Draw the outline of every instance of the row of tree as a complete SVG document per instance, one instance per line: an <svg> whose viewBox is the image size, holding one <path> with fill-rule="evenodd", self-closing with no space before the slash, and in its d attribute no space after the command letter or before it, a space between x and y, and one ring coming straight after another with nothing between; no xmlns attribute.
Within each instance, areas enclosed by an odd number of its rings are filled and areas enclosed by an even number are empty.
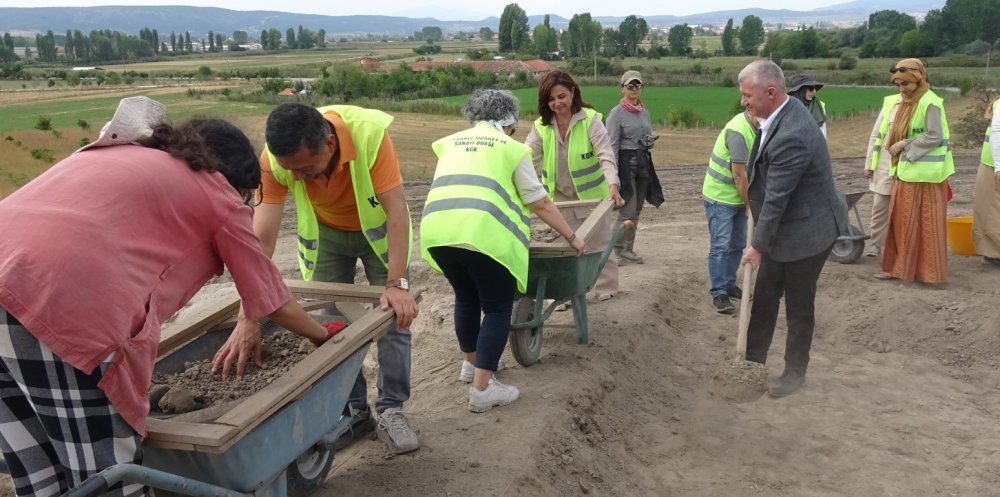
<svg viewBox="0 0 1000 497"><path fill-rule="evenodd" d="M778 58L800 58L840 56L849 48L861 57L932 56L972 44L990 47L1000 41L1000 0L947 0L943 8L931 10L920 25L913 16L892 10L881 10L870 15L867 23L854 28L828 29L804 27L794 30L776 30L766 35L762 18L754 15L745 16L738 27L731 18L721 32L721 55L760 55ZM506 6L501 14L497 36L500 53L517 52L547 58L557 52L566 57L579 57L600 54L608 57L644 55L639 43L648 37L650 44L648 55L690 55L695 52L692 46L695 30L687 24L674 25L668 30L665 47L651 32L645 20L633 15L626 18L615 28L605 28L588 13L573 15L567 28L561 32L551 27L548 15L533 30L529 30L527 14L515 2Z"/></svg>
<svg viewBox="0 0 1000 497"><path fill-rule="evenodd" d="M205 39L193 40L189 31L182 33L171 32L169 36L162 40L156 29L142 28L137 36L112 30L93 30L87 35L78 30L67 30L64 36L56 35L50 30L43 34L36 34L34 41L34 52L25 52L43 62L56 62L59 58L57 46L62 45L65 60L73 62L96 62L135 59L174 54L185 54L195 52L195 41L201 46L197 51L205 52L238 51L251 41L248 32L240 30L234 31L230 37L210 31ZM264 50L277 50L282 48L307 49L326 46L326 33L324 29L313 31L300 25L297 30L289 27L283 35L279 30L271 28L261 33L261 44ZM8 63L16 61L18 57L14 54L15 40L9 33L5 33L0 44L0 63ZM20 45L28 45L23 38Z"/></svg>

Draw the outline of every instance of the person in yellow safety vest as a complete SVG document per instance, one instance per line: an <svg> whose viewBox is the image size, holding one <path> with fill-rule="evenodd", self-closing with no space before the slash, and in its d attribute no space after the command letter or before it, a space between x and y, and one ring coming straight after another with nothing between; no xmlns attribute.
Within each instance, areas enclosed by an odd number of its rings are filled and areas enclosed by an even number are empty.
<svg viewBox="0 0 1000 497"><path fill-rule="evenodd" d="M583 102L579 86L567 71L555 70L544 75L539 81L538 102L539 117L534 123L525 141L531 149L535 169L539 172L550 199L557 201L583 200L611 198L619 208L625 204L619 192L617 163L601 115ZM594 287L598 300L609 300L618 290L618 265L612 257L606 263ZM587 250L604 250L611 241L611 224L618 216L609 216L606 224L598 228L587 244ZM590 214L590 208L578 208L568 213L567 221L575 231Z"/></svg>
<svg viewBox="0 0 1000 497"><path fill-rule="evenodd" d="M871 178L883 152L887 152L891 159L889 174L894 178L890 202L886 242L883 250L882 271L874 275L878 279L899 279L929 283L943 283L947 276L946 229L946 214L949 188L946 181L955 171L949 139L950 135L942 99L931 91L924 64L918 59L902 59L890 71L890 81L900 90L899 95L886 96L880 116L879 130L866 173Z"/></svg>
<svg viewBox="0 0 1000 497"><path fill-rule="evenodd" d="M580 256L585 246L549 199L533 168L528 147L510 137L516 130L519 102L509 91L487 89L475 91L463 109L463 114L473 127L435 141L432 147L438 158L434 180L428 193L420 225L421 255L434 270L444 273L455 293L454 318L459 347L465 356L459 376L460 380L470 383L468 409L473 412L485 412L494 407L510 404L519 397L518 388L500 383L494 377L509 334L515 291L526 292L530 236L529 209L566 239Z"/></svg>
<svg viewBox="0 0 1000 497"><path fill-rule="evenodd" d="M731 118L717 138L709 160L702 191L710 237L710 245L708 257L708 268L711 286L710 293L715 311L724 314L732 314L736 310L729 298L742 299L742 290L737 284L737 274L746 244L747 231L748 179L746 167L758 124L748 110Z"/></svg>
<svg viewBox="0 0 1000 497"><path fill-rule="evenodd" d="M987 127L981 154L981 164L977 173L974 201L973 239L977 254L982 255L985 261L1000 266L1000 98L987 109L985 117L991 122Z"/></svg>
<svg viewBox="0 0 1000 497"><path fill-rule="evenodd" d="M314 108L300 104L281 104L270 113L266 126L266 144L260 160L262 169L261 204L255 210L253 224L264 251L269 257L274 253L287 194L291 191L297 213L299 262L304 279L354 284L357 260L361 260L369 284L386 286L380 302L383 311L390 307L397 313L385 336L378 341L379 390L376 402L377 426L369 411L365 378L360 372L348 403L353 426L336 444L339 448L374 429L394 454L419 449L420 443L401 408L410 395L411 336L408 330L418 311L406 278L412 243L412 231L398 159L387 129L393 118L380 111L345 105ZM260 362L260 326L241 317L223 353L238 357L241 366L251 355Z"/></svg>

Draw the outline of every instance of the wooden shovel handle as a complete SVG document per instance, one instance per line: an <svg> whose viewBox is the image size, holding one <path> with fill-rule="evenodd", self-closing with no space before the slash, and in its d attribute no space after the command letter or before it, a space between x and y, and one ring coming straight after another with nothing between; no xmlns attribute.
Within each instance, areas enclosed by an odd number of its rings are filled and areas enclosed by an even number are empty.
<svg viewBox="0 0 1000 497"><path fill-rule="evenodd" d="M740 308L739 325L737 340L737 354L741 359L746 355L747 333L751 312L751 306L750 302L753 289L753 275L754 269L751 263L747 263L742 266L742 295ZM753 235L754 225L752 216L748 216L747 224L748 223L746 248L750 248Z"/></svg>

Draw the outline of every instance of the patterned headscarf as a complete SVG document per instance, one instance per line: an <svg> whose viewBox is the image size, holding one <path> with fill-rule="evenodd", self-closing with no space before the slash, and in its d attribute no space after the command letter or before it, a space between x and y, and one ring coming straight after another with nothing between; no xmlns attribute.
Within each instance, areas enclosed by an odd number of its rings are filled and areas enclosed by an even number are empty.
<svg viewBox="0 0 1000 497"><path fill-rule="evenodd" d="M898 110L886 143L886 147L907 138L910 122L914 114L917 104L926 91L930 89L924 64L920 59L911 58L901 60L895 65L890 75L891 83L906 82L915 83L915 86L907 86L905 90L900 90L901 98ZM891 162L895 165L898 161L898 156L893 156Z"/></svg>

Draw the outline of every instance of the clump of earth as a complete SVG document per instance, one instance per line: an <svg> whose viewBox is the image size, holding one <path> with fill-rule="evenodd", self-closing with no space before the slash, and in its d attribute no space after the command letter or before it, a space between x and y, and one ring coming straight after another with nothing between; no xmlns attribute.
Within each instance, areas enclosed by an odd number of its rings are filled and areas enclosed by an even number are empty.
<svg viewBox="0 0 1000 497"><path fill-rule="evenodd" d="M281 376L316 348L310 341L284 330L263 337L263 367L257 367L252 360L248 362L243 376L237 378L233 370L227 379L223 379L220 372L211 373L211 358L185 363L184 371L172 374L154 373L149 393L151 417L168 417L230 403L250 396L262 389Z"/></svg>
<svg viewBox="0 0 1000 497"><path fill-rule="evenodd" d="M750 402L762 396L767 391L767 368L762 364L745 360L734 352L724 354L723 358L715 363L708 369L707 390L711 394L731 402Z"/></svg>

